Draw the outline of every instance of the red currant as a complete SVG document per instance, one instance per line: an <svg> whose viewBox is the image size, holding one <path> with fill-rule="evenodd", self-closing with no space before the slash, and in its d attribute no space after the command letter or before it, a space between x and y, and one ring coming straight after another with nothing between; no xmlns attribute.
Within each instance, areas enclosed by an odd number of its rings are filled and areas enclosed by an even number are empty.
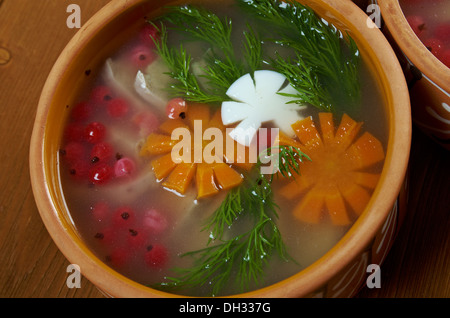
<svg viewBox="0 0 450 318"><path fill-rule="evenodd" d="M134 47L133 47L128 54L128 58L132 66L133 66L138 69L144 69L155 60L156 56L154 52L149 46L145 45L138 45Z"/></svg>
<svg viewBox="0 0 450 318"><path fill-rule="evenodd" d="M167 262L169 257L167 249L162 245L160 244L154 244L147 247L147 251L144 257L145 261L148 266L156 268L160 268L164 266Z"/></svg>
<svg viewBox="0 0 450 318"><path fill-rule="evenodd" d="M113 215L113 225L117 228L131 228L134 224L135 217L135 213L133 209L127 206L123 206L115 210L114 214Z"/></svg>
<svg viewBox="0 0 450 318"><path fill-rule="evenodd" d="M106 220L110 214L110 209L109 205L105 202L103 201L99 201L94 205L90 207L93 217L96 221L102 222Z"/></svg>
<svg viewBox="0 0 450 318"><path fill-rule="evenodd" d="M130 251L125 248L116 248L116 249L112 251L108 258L108 259L111 263L112 266L117 267L123 267L127 262L131 255Z"/></svg>
<svg viewBox="0 0 450 318"><path fill-rule="evenodd" d="M139 113L133 118L133 122L137 127L141 136L147 136L153 132L157 129L159 125L159 121L156 115L149 111Z"/></svg>
<svg viewBox="0 0 450 318"><path fill-rule="evenodd" d="M180 98L175 98L170 100L166 106L166 113L169 118L173 119L180 118L184 118L186 115L187 109L187 105L184 99Z"/></svg>
<svg viewBox="0 0 450 318"><path fill-rule="evenodd" d="M79 123L69 123L65 129L64 134L65 140L69 142L72 141L80 142L83 141L84 135L84 126Z"/></svg>
<svg viewBox="0 0 450 318"><path fill-rule="evenodd" d="M69 165L69 172L71 176L75 179L82 180L88 176L89 170L89 164L84 160L80 159L72 161Z"/></svg>
<svg viewBox="0 0 450 318"><path fill-rule="evenodd" d="M90 117L92 113L92 109L91 105L87 102L80 102L74 106L71 112L71 118L76 121L82 121L86 120Z"/></svg>
<svg viewBox="0 0 450 318"><path fill-rule="evenodd" d="M141 247L145 246L147 238L145 231L142 230L138 228L130 228L129 230L128 228L127 238L126 238L128 246L133 249L141 248Z"/></svg>
<svg viewBox="0 0 450 318"><path fill-rule="evenodd" d="M139 37L141 43L150 47L154 47L155 45L154 41L158 41L159 37L158 31L156 27L153 25L147 24L140 30Z"/></svg>
<svg viewBox="0 0 450 318"><path fill-rule="evenodd" d="M156 235L160 234L165 231L168 225L168 222L165 216L155 209L151 209L147 211L144 214L142 222L143 226L149 230L151 234Z"/></svg>
<svg viewBox="0 0 450 318"><path fill-rule="evenodd" d="M129 158L125 157L120 159L115 163L114 168L115 176L118 177L128 176L132 174L134 172L135 168L135 164L133 160Z"/></svg>
<svg viewBox="0 0 450 318"><path fill-rule="evenodd" d="M95 144L103 140L106 134L106 128L102 123L98 122L93 122L89 124L88 124L86 128L85 129L84 136L86 141L92 144Z"/></svg>
<svg viewBox="0 0 450 318"><path fill-rule="evenodd" d="M111 89L108 86L104 85L99 85L92 89L90 96L91 101L96 105L104 105L110 100L113 98L113 94Z"/></svg>
<svg viewBox="0 0 450 318"><path fill-rule="evenodd" d="M124 99L120 98L115 98L111 100L110 100L107 105L107 111L110 116L114 118L117 118L125 116L128 112L129 110L129 106L128 102Z"/></svg>
<svg viewBox="0 0 450 318"><path fill-rule="evenodd" d="M83 143L75 141L73 141L66 144L62 152L64 157L67 162L72 163L74 163L85 159L87 154L87 148Z"/></svg>
<svg viewBox="0 0 450 318"><path fill-rule="evenodd" d="M89 179L91 183L99 185L107 183L113 178L113 171L112 167L105 163L99 163L91 168L89 171Z"/></svg>
<svg viewBox="0 0 450 318"><path fill-rule="evenodd" d="M113 156L114 151L113 146L109 143L104 141L98 143L93 146L90 154L90 158L92 163L103 162L108 160L112 158Z"/></svg>

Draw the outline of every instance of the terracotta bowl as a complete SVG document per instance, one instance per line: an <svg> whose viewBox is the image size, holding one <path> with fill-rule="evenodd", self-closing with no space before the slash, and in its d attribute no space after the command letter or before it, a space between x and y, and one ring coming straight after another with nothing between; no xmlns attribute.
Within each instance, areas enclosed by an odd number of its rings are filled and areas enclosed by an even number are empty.
<svg viewBox="0 0 450 318"><path fill-rule="evenodd" d="M381 90L387 109L389 135L385 163L380 181L366 209L344 237L326 254L306 269L291 277L268 287L237 296L252 297L351 297L363 286L368 276L367 268L369 264L381 265L392 243L405 212L405 181L409 156L411 133L411 120L408 90L402 71L394 52L379 29L367 26L367 15L350 1L318 0L303 0L304 4L308 5L339 27L347 30L357 43ZM42 91L31 141L30 164L32 185L37 205L44 223L56 244L69 261L80 266L81 273L107 295L115 297L173 297L177 296L149 288L133 281L114 271L94 255L84 243L71 220L61 187L58 166L58 150L65 119L69 111L65 105L71 105L87 78L87 74L97 72L107 55L144 22L143 16L150 17L159 13L160 7L172 2L165 0L113 0L84 25L64 50L54 66Z"/></svg>
<svg viewBox="0 0 450 318"><path fill-rule="evenodd" d="M397 55L405 74L410 91L412 112L412 117L415 124L425 133L445 148L450 150L450 69L431 53L416 35L406 19L398 0L383 0L378 2L384 23L383 31L393 47Z"/></svg>

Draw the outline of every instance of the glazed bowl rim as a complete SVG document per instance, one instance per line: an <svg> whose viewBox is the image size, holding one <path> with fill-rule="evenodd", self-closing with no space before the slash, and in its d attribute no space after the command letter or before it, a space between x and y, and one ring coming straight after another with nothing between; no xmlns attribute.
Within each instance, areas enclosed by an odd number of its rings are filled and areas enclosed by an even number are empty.
<svg viewBox="0 0 450 318"><path fill-rule="evenodd" d="M388 97L393 106L388 109L390 122L388 148L386 154L386 163L382 175L384 187L378 186L373 195L368 207L339 243L313 264L304 270L280 282L258 290L233 296L244 297L290 297L305 296L319 288L342 269L361 252L375 236L395 202L406 174L411 138L411 121L408 90L400 67L394 53L379 29L366 27L358 31L364 40L372 38L373 42L370 48L379 60L380 67L386 71L383 78L391 90ZM86 278L109 296L118 297L183 297L149 288L131 280L116 272L99 260L84 244L78 236L69 233L74 230L60 217L60 212L55 204L55 195L50 187L45 155L47 118L53 97L58 87L58 80L65 71L69 62L87 45L95 33L126 10L141 4L147 0L135 0L124 2L120 0L113 0L93 16L70 41L59 57L51 71L42 91L32 135L30 147L30 172L33 192L40 215L49 233L60 250L69 261L78 264ZM332 0L322 0L323 5L338 12L346 12L345 25L367 24L367 16L352 2L341 2L337 4ZM380 199L374 205L375 197ZM350 23L349 18L357 20ZM387 77L387 68L390 72Z"/></svg>

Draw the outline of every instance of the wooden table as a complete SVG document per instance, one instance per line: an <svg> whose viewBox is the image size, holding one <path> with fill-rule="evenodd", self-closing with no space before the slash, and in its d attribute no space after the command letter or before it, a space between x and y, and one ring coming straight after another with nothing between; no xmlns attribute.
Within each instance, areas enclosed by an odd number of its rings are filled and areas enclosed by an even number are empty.
<svg viewBox="0 0 450 318"><path fill-rule="evenodd" d="M0 160L0 297L9 298L65 297L92 298L104 296L84 278L80 289L69 289L66 284L68 262L54 244L42 222L36 207L30 184L28 157L30 136L40 93L50 69L64 46L78 29L69 29L65 22L69 15L66 11L68 4L75 3L81 7L82 24L109 0L0 0L0 148L2 152ZM419 131L414 130L411 160L411 181L409 214L394 246L386 261L381 268L381 289L365 289L357 297L422 297L437 298L450 296L450 217L450 152L445 151L432 142Z"/></svg>

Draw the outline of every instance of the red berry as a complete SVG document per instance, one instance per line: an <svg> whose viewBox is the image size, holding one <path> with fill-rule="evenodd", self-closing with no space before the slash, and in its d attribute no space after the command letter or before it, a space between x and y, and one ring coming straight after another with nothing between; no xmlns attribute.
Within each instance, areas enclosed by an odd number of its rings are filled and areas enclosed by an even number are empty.
<svg viewBox="0 0 450 318"><path fill-rule="evenodd" d="M90 208L93 218L97 221L102 222L106 220L110 214L110 209L109 205L105 202L104 201L100 201L98 202L92 206Z"/></svg>
<svg viewBox="0 0 450 318"><path fill-rule="evenodd" d="M132 174L134 172L135 168L135 164L133 160L129 158L125 157L120 159L115 163L114 168L115 176L118 177L128 176Z"/></svg>
<svg viewBox="0 0 450 318"><path fill-rule="evenodd" d="M151 267L160 268L164 266L167 263L168 259L168 252L166 248L162 245L158 244L154 244L147 247L147 251L144 257L145 259L146 264Z"/></svg>
<svg viewBox="0 0 450 318"><path fill-rule="evenodd" d="M173 119L180 118L184 118L186 114L187 110L187 105L185 101L181 98L175 98L170 100L166 106L166 113L169 118Z"/></svg>
<svg viewBox="0 0 450 318"><path fill-rule="evenodd" d="M107 110L109 115L114 118L117 118L125 116L128 112L129 110L129 106L128 102L124 99L120 98L115 98L111 100L110 100L107 105Z"/></svg>
<svg viewBox="0 0 450 318"><path fill-rule="evenodd" d="M450 67L450 48L446 49L442 54L441 58L441 62L445 64L449 69Z"/></svg>
<svg viewBox="0 0 450 318"><path fill-rule="evenodd" d="M86 120L91 116L92 112L92 108L90 104L86 102L80 102L74 106L71 112L71 118L76 121L82 121Z"/></svg>
<svg viewBox="0 0 450 318"><path fill-rule="evenodd" d="M88 124L86 128L85 127L84 137L86 141L92 144L95 144L103 140L106 134L106 127L101 123L97 122L93 122L89 124Z"/></svg>
<svg viewBox="0 0 450 318"><path fill-rule="evenodd" d="M113 225L117 228L126 228L128 229L134 227L135 213L133 209L127 206L124 206L117 209L116 209L113 215Z"/></svg>
<svg viewBox="0 0 450 318"><path fill-rule="evenodd" d="M128 54L128 58L132 66L133 66L138 69L144 69L155 60L156 56L154 52L149 46L145 45L138 45L134 47L133 47Z"/></svg>
<svg viewBox="0 0 450 318"><path fill-rule="evenodd" d="M147 136L149 135L157 129L159 125L159 121L156 115L149 111L145 111L138 114L133 118L133 122L137 127L141 136Z"/></svg>
<svg viewBox="0 0 450 318"><path fill-rule="evenodd" d="M168 222L165 216L155 209L151 209L147 211L144 214L142 222L143 226L149 230L151 234L156 235L160 234L165 231L168 225Z"/></svg>
<svg viewBox="0 0 450 318"><path fill-rule="evenodd" d="M99 163L91 168L89 171L89 179L91 183L99 185L107 183L113 178L113 171L112 167L105 163Z"/></svg>
<svg viewBox="0 0 450 318"><path fill-rule="evenodd" d="M114 151L113 147L110 143L106 142L103 141L98 143L93 146L90 154L90 158L92 163L103 162L108 160L112 158L113 156Z"/></svg>
<svg viewBox="0 0 450 318"><path fill-rule="evenodd" d="M88 176L89 170L89 165L86 161L82 159L72 161L69 165L69 172L71 176L75 179L83 179Z"/></svg>
<svg viewBox="0 0 450 318"><path fill-rule="evenodd" d="M71 123L66 126L64 133L64 136L66 141L75 141L79 142L83 141L84 135L84 126L79 123Z"/></svg>
<svg viewBox="0 0 450 318"><path fill-rule="evenodd" d="M95 232L94 237L96 241L102 244L111 246L112 245L117 242L117 232L115 229L111 228L105 228L103 229L102 229L97 232Z"/></svg>
<svg viewBox="0 0 450 318"><path fill-rule="evenodd" d="M147 24L140 30L139 37L141 43L150 47L154 47L155 45L154 41L158 41L159 37L158 30L154 25Z"/></svg>
<svg viewBox="0 0 450 318"><path fill-rule="evenodd" d="M437 26L435 29L434 33L435 37L443 41L449 41L450 39L450 24L448 21L447 23L443 23Z"/></svg>
<svg viewBox="0 0 450 318"><path fill-rule="evenodd" d="M111 252L108 258L112 266L117 267L122 267L127 264L127 262L131 255L130 251L129 251L125 248L117 248Z"/></svg>
<svg viewBox="0 0 450 318"><path fill-rule="evenodd" d="M137 249L142 247L146 245L147 236L144 230L133 228L129 228L128 231L126 240L129 247L133 249Z"/></svg>
<svg viewBox="0 0 450 318"><path fill-rule="evenodd" d="M63 149L62 153L64 157L67 162L72 163L74 163L80 161L85 160L87 153L87 148L83 143L75 141L74 141L67 143Z"/></svg>
<svg viewBox="0 0 450 318"><path fill-rule="evenodd" d="M100 106L104 105L110 100L113 98L113 94L111 89L107 86L103 85L99 85L92 89L90 96L92 102L96 105L100 105Z"/></svg>

